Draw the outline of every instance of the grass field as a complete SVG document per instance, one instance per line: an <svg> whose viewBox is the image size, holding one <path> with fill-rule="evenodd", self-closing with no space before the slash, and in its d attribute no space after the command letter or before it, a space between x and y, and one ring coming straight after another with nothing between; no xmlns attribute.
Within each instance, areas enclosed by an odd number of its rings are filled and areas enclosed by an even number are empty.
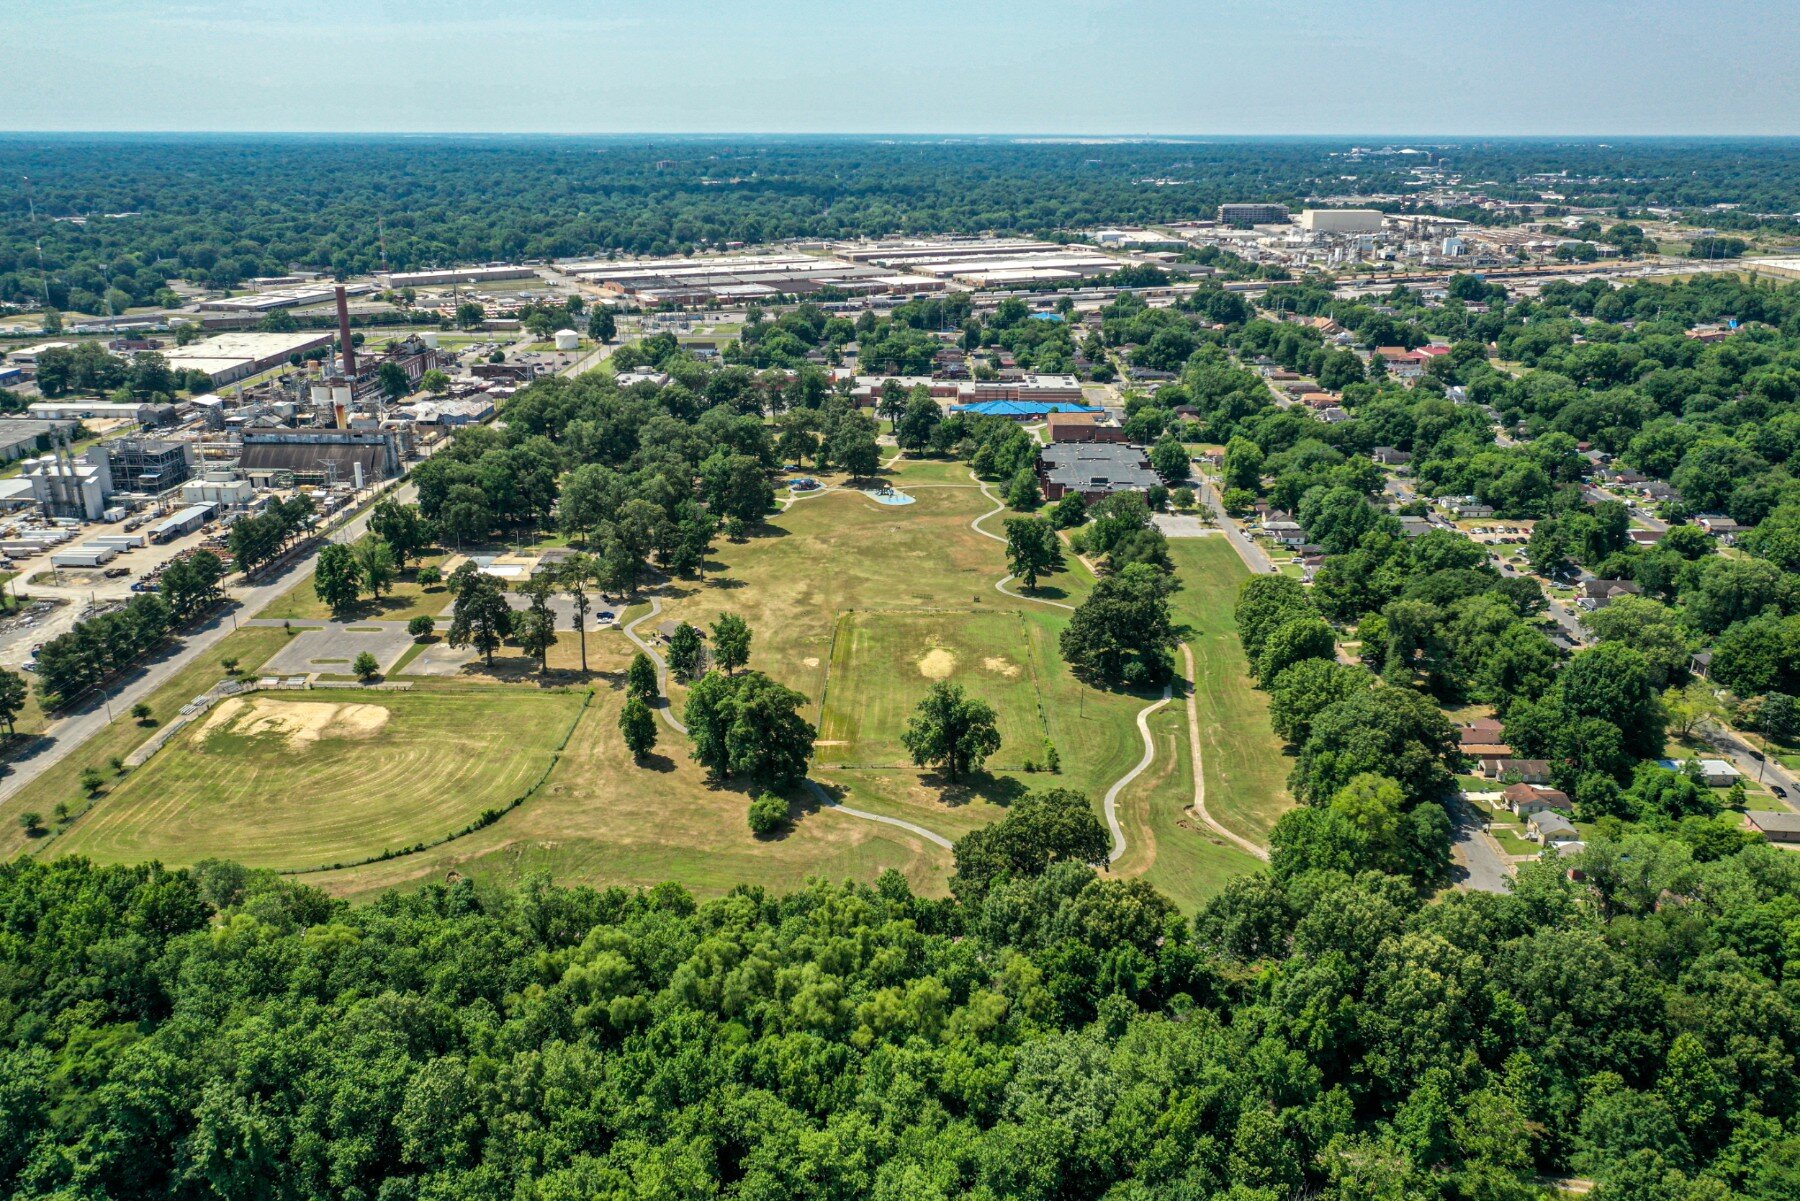
<svg viewBox="0 0 1800 1201"><path fill-rule="evenodd" d="M1284 783L1292 764L1270 726L1265 697L1252 686L1232 618L1236 595L1249 573L1225 538L1171 539L1170 554L1183 587L1172 599L1176 618L1188 625L1199 678L1195 681L1209 813L1230 829L1263 844L1280 814L1292 805Z"/></svg>
<svg viewBox="0 0 1800 1201"><path fill-rule="evenodd" d="M438 616L448 609L452 600L446 585L421 586L416 579L418 568L428 566L440 566L450 557L446 552L427 556L399 576L389 593L378 599L366 598L343 615L346 619L404 621L419 615ZM332 610L317 598L313 573L309 572L290 589L256 616L264 618L300 620L327 620L333 617Z"/></svg>
<svg viewBox="0 0 1800 1201"><path fill-rule="evenodd" d="M551 682L594 686L595 700L577 719L578 695L540 691L534 666L509 647L494 664L402 694L328 690L292 694L303 701L371 703L387 708L386 725L361 737L326 736L299 746L244 712L182 735L141 770L114 781L93 809L39 851L183 863L214 855L291 869L347 860L442 837L525 790L574 721L568 747L538 793L491 825L419 853L304 877L339 894L358 897L460 873L507 880L541 870L564 882L645 885L676 879L706 897L745 883L788 889L813 876L869 880L891 866L927 895L944 894L952 857L920 836L795 799L790 830L767 840L749 833L744 791L711 785L691 761L686 740L659 725L660 745L640 765L625 751L617 729L623 671L634 649L617 630L588 635L589 677L579 676L577 642L567 634L550 654ZM1143 754L1135 716L1160 694L1102 693L1072 678L1056 647L1070 611L997 592L1004 547L969 527L993 506L958 463L902 462L890 478L917 503L892 508L845 489L804 498L742 542L718 541L703 581L679 580L657 590L667 617L709 625L724 611L744 616L755 632L750 664L809 696L807 717L823 727L813 778L849 805L918 823L951 839L996 819L1024 792L1058 786L1084 791L1094 804ZM1178 618L1191 626L1203 669L1199 698L1210 807L1234 829L1260 839L1284 806L1286 764L1268 726L1262 698L1246 681L1229 611L1245 571L1222 538L1175 541ZM1254 863L1195 822L1184 691L1152 719L1156 761L1119 799L1132 850L1117 870L1144 875L1188 910ZM994 704L1001 714L1004 746L981 777L955 788L913 766L897 740L908 715L938 672ZM218 658L233 653L252 671L287 640L282 629L246 627L153 699L159 720L218 680ZM80 768L130 750L149 733L122 722L25 793L42 813L75 796ZM1041 595L1075 605L1093 588L1092 574L1073 558L1068 572L1048 579ZM325 616L306 579L262 615L306 620ZM444 597L404 583L382 618L442 609ZM1022 771L1026 759L1041 759L1046 734L1061 756L1061 774Z"/></svg>
<svg viewBox="0 0 1800 1201"><path fill-rule="evenodd" d="M1188 746L1186 712L1179 700L1153 714L1149 724L1156 747L1155 763L1119 796L1118 809L1127 840L1127 853L1112 869L1125 876L1141 875L1189 914L1222 888L1230 878L1257 870L1262 863L1205 827L1191 812L1193 792L1191 757Z"/></svg>
<svg viewBox="0 0 1800 1201"><path fill-rule="evenodd" d="M633 761L616 731L623 694L605 681L621 680L631 649L621 634L610 631L589 638L590 665L605 675L555 771L537 795L492 826L428 851L353 870L309 875L305 879L342 895L365 896L389 887L410 887L452 872L510 881L539 870L564 883L641 886L676 880L702 897L716 896L747 882L778 890L795 888L811 876L868 880L890 867L901 870L923 894L944 895L950 859L941 849L903 830L797 804L792 828L782 836L760 840L747 828L747 795L737 790L710 787L680 738L659 723L659 744L641 765ZM553 663L574 660L572 643L559 644Z"/></svg>
<svg viewBox="0 0 1800 1201"><path fill-rule="evenodd" d="M582 706L580 692L496 687L388 692L322 689L231 698L183 731L58 840L57 851L112 863L156 858L177 865L213 856L288 870L375 856L385 851L445 837L491 808L503 808L537 783Z"/></svg>
<svg viewBox="0 0 1800 1201"><path fill-rule="evenodd" d="M87 767L106 770L110 759L124 756L145 741L155 728L140 725L123 713L115 713L115 721L0 806L0 856L11 856L27 844L16 820L19 814L35 810L48 821L58 802L78 808L86 802L78 779ZM210 651L196 659L147 699L155 723L167 722L184 705L226 677L222 660L236 657L244 671L252 673L288 640L282 629L245 626L226 636ZM60 838L34 840L33 845L46 850L58 847ZM97 805L108 804L109 794L103 794Z"/></svg>
<svg viewBox="0 0 1800 1201"><path fill-rule="evenodd" d="M963 687L969 695L995 707L1003 741L990 766L1018 768L1028 759L1042 762L1046 735L1024 619L1019 613L995 610L958 613L897 613L865 610L842 615L835 633L829 684L820 729L818 762L891 767L911 762L900 738L915 707L939 680Z"/></svg>

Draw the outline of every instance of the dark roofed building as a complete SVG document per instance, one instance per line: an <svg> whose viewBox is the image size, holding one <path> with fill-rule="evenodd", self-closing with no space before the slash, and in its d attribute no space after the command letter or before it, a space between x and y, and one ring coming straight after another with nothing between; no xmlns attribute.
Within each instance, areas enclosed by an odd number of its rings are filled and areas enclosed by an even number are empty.
<svg viewBox="0 0 1800 1201"><path fill-rule="evenodd" d="M1070 492L1079 492L1089 502L1118 491L1145 490L1163 481L1151 470L1143 450L1134 446L1104 443L1054 443L1041 449L1039 459L1040 480L1045 497L1050 500L1058 500Z"/></svg>
<svg viewBox="0 0 1800 1201"><path fill-rule="evenodd" d="M396 435L387 431L314 429L298 430L245 431L240 469L246 473L262 470L290 471L301 482L356 483L359 469L364 480L371 482L390 478L401 471L401 451Z"/></svg>

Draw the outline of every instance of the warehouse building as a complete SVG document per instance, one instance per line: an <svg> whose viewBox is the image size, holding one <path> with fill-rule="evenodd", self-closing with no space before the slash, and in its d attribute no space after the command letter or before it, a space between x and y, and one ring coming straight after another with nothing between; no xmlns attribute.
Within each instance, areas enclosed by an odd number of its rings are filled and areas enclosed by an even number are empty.
<svg viewBox="0 0 1800 1201"><path fill-rule="evenodd" d="M331 345L333 335L328 331L309 331L286 333L251 331L222 333L203 341L165 351L163 356L171 370L198 370L208 375L214 387L234 382L289 361L291 356Z"/></svg>
<svg viewBox="0 0 1800 1201"><path fill-rule="evenodd" d="M12 417L0 419L0 462L10 462L49 450L57 433L66 432L72 435L77 423L71 420L54 420Z"/></svg>
<svg viewBox="0 0 1800 1201"><path fill-rule="evenodd" d="M1219 206L1217 218L1220 223L1231 225L1248 225L1282 223L1289 221L1289 211L1286 205L1270 203L1227 203Z"/></svg>
<svg viewBox="0 0 1800 1201"><path fill-rule="evenodd" d="M533 267L516 265L494 265L488 266L433 269L409 272L395 272L386 277L387 286L394 289L459 284L479 284L510 280L535 278L538 274Z"/></svg>
<svg viewBox="0 0 1800 1201"><path fill-rule="evenodd" d="M335 286L327 285L263 291L251 295L200 300L197 306L200 310L225 313L261 315L280 309L320 304L334 300ZM367 284L346 285L346 293L356 295L372 292L372 286Z"/></svg>
<svg viewBox="0 0 1800 1201"><path fill-rule="evenodd" d="M1378 210L1368 209L1331 209L1325 210L1307 209L1302 211L1299 220L1300 227L1312 232L1348 235L1379 233L1383 228L1385 214Z"/></svg>

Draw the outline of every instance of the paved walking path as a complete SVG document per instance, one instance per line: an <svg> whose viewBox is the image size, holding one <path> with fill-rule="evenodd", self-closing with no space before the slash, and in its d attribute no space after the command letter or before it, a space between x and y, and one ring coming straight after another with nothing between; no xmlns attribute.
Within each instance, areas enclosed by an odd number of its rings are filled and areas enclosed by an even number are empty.
<svg viewBox="0 0 1800 1201"><path fill-rule="evenodd" d="M1209 828L1248 853L1264 861L1270 859L1267 849L1227 828L1210 814L1206 804L1206 789L1198 714L1198 676L1195 659L1190 645L1184 643L1181 647L1189 679L1191 683L1187 715L1194 787L1194 814Z"/></svg>
<svg viewBox="0 0 1800 1201"><path fill-rule="evenodd" d="M970 528L985 537L1006 544L1008 539L983 528L981 523L1004 510L1007 505L989 491L987 484L971 471L971 475L983 494L995 507L970 521ZM1077 606L1057 601L1010 591L1004 586L1014 578L1009 572L993 585L998 592L1011 598L1049 605L1072 612Z"/></svg>
<svg viewBox="0 0 1800 1201"><path fill-rule="evenodd" d="M650 658L656 669L658 687L662 702L659 709L666 723L677 732L686 735L688 730L684 723L674 715L672 701L669 696L668 683L669 670L666 660L656 647L637 633L636 626L657 616L662 612L659 598L652 593L648 598L650 610L622 628L626 636Z"/></svg>
<svg viewBox="0 0 1800 1201"><path fill-rule="evenodd" d="M1166 685L1162 697L1140 711L1137 716L1137 726L1144 743L1144 752L1140 761L1108 790L1103 801L1104 815L1112 837L1112 845L1108 856L1109 862L1116 862L1125 854L1127 847L1126 839L1116 812L1116 802L1120 793L1153 763L1155 756L1155 743L1148 725L1149 716L1170 702L1172 695L1172 685Z"/></svg>

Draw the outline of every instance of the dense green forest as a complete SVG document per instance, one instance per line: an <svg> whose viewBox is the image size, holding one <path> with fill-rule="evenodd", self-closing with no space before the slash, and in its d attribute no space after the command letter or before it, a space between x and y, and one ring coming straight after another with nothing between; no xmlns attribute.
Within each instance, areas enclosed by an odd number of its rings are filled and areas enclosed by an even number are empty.
<svg viewBox="0 0 1800 1201"><path fill-rule="evenodd" d="M0 1180L18 1198L527 1198L1160 1199L1521 1199L1540 1196L1539 1173L1588 1173L1596 1201L1787 1201L1800 1191L1794 979L1800 860L1763 845L1716 857L1649 834L1593 846L1572 881L1557 864L1526 866L1512 895L1455 894L1435 903L1381 871L1277 870L1237 880L1189 924L1148 886L1098 875L1080 859L1106 843L1085 799L1044 795L959 847L954 900L915 898L895 872L870 887L819 883L783 898L748 888L701 906L673 883L647 892L442 883L353 908L306 887L219 863L184 871L24 860L0 868Z"/></svg>
<svg viewBox="0 0 1800 1201"><path fill-rule="evenodd" d="M1713 225L1747 229L1771 221L1800 235L1800 145L1786 141L1628 140L1609 144L1532 141L1415 144L1424 154L1358 154L1350 143L1301 139L1079 144L985 140L271 137L19 135L0 138L0 303L42 302L83 312L152 302L171 277L222 287L299 267L347 273L374 271L385 261L395 269L492 260L576 255L673 253L736 241L993 230L1038 234L1097 224L1210 217L1221 201L1271 199L1298 205L1311 195L1405 194L1415 165L1439 164L1500 199L1535 199L1546 185L1522 182L1531 173L1556 173L1555 188L1572 204L1690 209L1727 201L1739 208L1705 217ZM1456 215L1494 220L1480 209Z"/></svg>

